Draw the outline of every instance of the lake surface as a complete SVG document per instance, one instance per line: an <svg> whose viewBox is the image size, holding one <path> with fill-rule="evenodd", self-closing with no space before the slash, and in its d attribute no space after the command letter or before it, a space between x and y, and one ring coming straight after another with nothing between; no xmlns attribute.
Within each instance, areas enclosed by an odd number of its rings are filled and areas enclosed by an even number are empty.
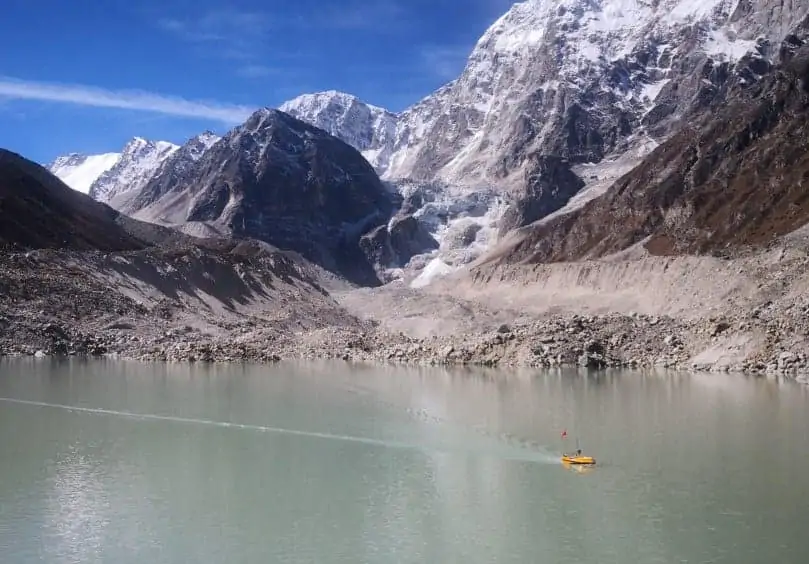
<svg viewBox="0 0 809 564"><path fill-rule="evenodd" d="M375 562L705 563L806 562L809 546L809 397L804 386L725 375L671 375L619 372L597 376L574 372L483 372L353 367L342 364L211 367L109 362L52 361L0 361L0 563L162 563ZM575 448L575 436L600 464L589 472L576 472L559 464L563 428L568 432L567 448Z"/></svg>

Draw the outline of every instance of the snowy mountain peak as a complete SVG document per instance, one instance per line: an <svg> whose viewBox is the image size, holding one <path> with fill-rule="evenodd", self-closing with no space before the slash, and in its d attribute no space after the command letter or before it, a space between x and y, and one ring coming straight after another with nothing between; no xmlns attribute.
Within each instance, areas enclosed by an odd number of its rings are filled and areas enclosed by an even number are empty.
<svg viewBox="0 0 809 564"><path fill-rule="evenodd" d="M166 185L180 179L184 178L205 153L222 138L210 131L205 131L189 140L176 150L169 150L169 154L162 158L157 158L154 162L154 167L143 174L133 189L115 191L109 198L108 203L113 207L127 214L132 214L156 201L165 194ZM155 150L159 152L159 146L155 143Z"/></svg>
<svg viewBox="0 0 809 564"><path fill-rule="evenodd" d="M49 167L74 166L79 163L83 160L87 158L87 155L82 155L82 154L73 152L68 154L56 157Z"/></svg>
<svg viewBox="0 0 809 564"><path fill-rule="evenodd" d="M529 0L515 4L480 37L459 77L399 115L395 144L385 178L439 178L447 182L479 186L510 183L503 179L520 172L516 164L532 151L563 155L588 162L598 162L632 132L641 138L646 134L640 122L648 116L658 121L663 114L673 119L692 102L677 87L677 76L726 62L735 64L748 54L759 55L759 35L777 43L808 11L796 2L787 7L779 0ZM565 140L560 134L568 126L582 129ZM665 107L650 115L661 100L668 102ZM589 142L581 138L587 129L592 131ZM693 97L698 86L685 89ZM519 154L511 153L519 145Z"/></svg>
<svg viewBox="0 0 809 564"><path fill-rule="evenodd" d="M194 137L193 139L204 145L209 147L222 138L218 135L209 130L207 130L202 133Z"/></svg>
<svg viewBox="0 0 809 564"><path fill-rule="evenodd" d="M383 173L395 140L397 123L396 115L382 108L366 103L355 96L332 90L300 96L281 105L279 110L328 132L359 150L363 155L379 172Z"/></svg>
<svg viewBox="0 0 809 564"><path fill-rule="evenodd" d="M366 107L372 112L384 113L394 115L386 109L365 102L356 96L351 94L334 90L327 90L319 92L303 94L282 104L278 109L287 113L298 111L316 111L320 108L330 105L337 105L346 107L354 104L358 104Z"/></svg>
<svg viewBox="0 0 809 564"><path fill-rule="evenodd" d="M176 145L165 141L152 141L139 137L135 137L126 144L116 162L95 180L89 190L89 195L95 199L106 203L123 192L137 190L149 180L163 161L180 148Z"/></svg>
<svg viewBox="0 0 809 564"><path fill-rule="evenodd" d="M130 156L135 159L149 154L166 155L178 150L179 146L169 142L163 141L153 141L147 140L141 137L135 137L125 145L121 156Z"/></svg>

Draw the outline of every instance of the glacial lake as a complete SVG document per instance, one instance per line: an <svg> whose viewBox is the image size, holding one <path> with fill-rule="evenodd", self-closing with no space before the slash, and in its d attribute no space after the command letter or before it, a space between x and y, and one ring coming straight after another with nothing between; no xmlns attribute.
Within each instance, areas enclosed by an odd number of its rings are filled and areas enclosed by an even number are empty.
<svg viewBox="0 0 809 564"><path fill-rule="evenodd" d="M0 360L0 562L7 564L52 563L484 563L803 563L809 553L809 389L800 385L738 376L620 372L609 373L408 369L330 364L281 364L273 366L176 365L44 360ZM561 466L559 452L575 448L575 438L599 463L587 472Z"/></svg>

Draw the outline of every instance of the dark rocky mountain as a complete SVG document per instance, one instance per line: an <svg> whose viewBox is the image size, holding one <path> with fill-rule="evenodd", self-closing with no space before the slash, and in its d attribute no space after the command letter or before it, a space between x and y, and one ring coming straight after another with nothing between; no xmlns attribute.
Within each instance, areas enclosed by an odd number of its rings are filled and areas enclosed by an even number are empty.
<svg viewBox="0 0 809 564"><path fill-rule="evenodd" d="M276 110L262 109L207 150L195 161L184 161L186 166L180 171L169 162L134 198L131 210L135 218L170 225L178 225L188 232L208 230L223 236L255 238L301 254L308 259L357 283L374 285L378 280L374 267L359 247L360 236L388 221L394 209L394 197L382 183L373 169L356 149L323 131Z"/></svg>
<svg viewBox="0 0 809 564"><path fill-rule="evenodd" d="M0 246L25 249L55 248L60 249L113 251L141 249L145 246L143 242L126 231L118 222L121 217L120 213L109 207L71 189L45 168L14 153L0 148Z"/></svg>
<svg viewBox="0 0 809 564"><path fill-rule="evenodd" d="M522 230L514 247L503 260L537 262L571 260L603 256L642 242L647 251L654 254L711 253L737 252L747 247L759 248L809 222L809 44L806 40L809 19L796 34L789 35L779 47L779 63L774 71L753 83L743 71L728 82L722 101L710 105L654 151L640 165L619 179L604 196L591 201L580 210Z"/></svg>

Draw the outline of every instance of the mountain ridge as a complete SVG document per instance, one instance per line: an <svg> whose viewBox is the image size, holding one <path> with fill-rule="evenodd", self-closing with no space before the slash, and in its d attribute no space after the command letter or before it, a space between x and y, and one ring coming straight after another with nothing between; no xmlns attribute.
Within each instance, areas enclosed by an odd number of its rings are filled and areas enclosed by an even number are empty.
<svg viewBox="0 0 809 564"><path fill-rule="evenodd" d="M479 37L461 75L397 114L335 89L298 96L278 108L354 146L400 196L409 211L396 219L427 246L418 254L386 251L383 233L369 248L400 260L388 264L390 277L450 271L477 259L500 238L543 219L573 213L591 200L601 198L611 186L680 130L680 125L738 94L738 87L752 88L772 71L781 58L781 40L805 19L809 7L796 0L530 0L516 3ZM118 209L131 210L118 198L112 202Z"/></svg>
<svg viewBox="0 0 809 564"><path fill-rule="evenodd" d="M184 161L181 168L171 159L132 199L127 211L137 219L175 226L183 230L236 237L249 237L265 241L278 247L298 252L311 261L356 282L373 285L379 283L372 267L358 246L360 237L368 230L388 222L393 210L393 195L380 181L374 170L356 149L325 131L278 110L264 108L251 115L245 123L236 127L199 154L196 160Z"/></svg>

